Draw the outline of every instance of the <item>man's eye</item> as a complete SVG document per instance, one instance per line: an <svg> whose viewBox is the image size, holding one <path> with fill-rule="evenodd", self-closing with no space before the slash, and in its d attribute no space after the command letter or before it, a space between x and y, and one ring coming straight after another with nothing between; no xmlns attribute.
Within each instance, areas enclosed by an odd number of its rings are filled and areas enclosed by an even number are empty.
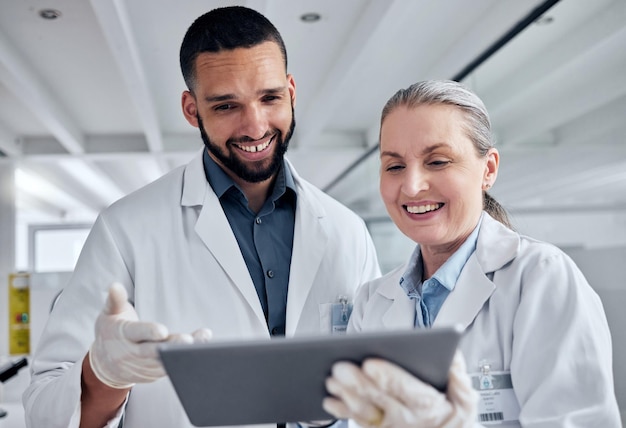
<svg viewBox="0 0 626 428"><path fill-rule="evenodd" d="M272 95L267 95L269 96L266 96L262 99L266 102L271 102L279 99L280 97Z"/></svg>
<svg viewBox="0 0 626 428"><path fill-rule="evenodd" d="M233 108L233 105L229 104L222 104L215 107L214 110L218 111L222 111L229 110Z"/></svg>

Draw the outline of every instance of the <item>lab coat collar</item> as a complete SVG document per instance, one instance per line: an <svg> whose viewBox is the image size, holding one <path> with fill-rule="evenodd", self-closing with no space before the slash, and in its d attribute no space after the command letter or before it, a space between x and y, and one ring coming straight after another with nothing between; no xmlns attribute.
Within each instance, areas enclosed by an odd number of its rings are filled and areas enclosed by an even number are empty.
<svg viewBox="0 0 626 428"><path fill-rule="evenodd" d="M483 221L478 237L475 254L479 263L482 267L483 272L488 273L497 271L516 257L520 249L520 237L518 233L508 228L498 221L494 219L488 214L484 213Z"/></svg>
<svg viewBox="0 0 626 428"><path fill-rule="evenodd" d="M252 309L262 325L266 325L265 317L255 288L235 237L217 196L213 191L205 176L201 152L190 161L184 170L181 206L202 206L195 228L197 234L242 294ZM208 277L207 282L212 281Z"/></svg>
<svg viewBox="0 0 626 428"><path fill-rule="evenodd" d="M382 316L382 324L387 329L398 329L413 328L415 321L415 301L409 298L404 290L399 284L400 279L408 267L408 262L402 266L397 268L388 274L383 284L378 288L376 292L388 301L389 306Z"/></svg>
<svg viewBox="0 0 626 428"><path fill-rule="evenodd" d="M500 269L516 257L519 251L520 241L519 235L506 227L485 213L478 237L476 249L465 264L454 289L445 300L434 322L434 326L441 326L459 324L466 328L471 324L478 313L495 290L495 285L489 275ZM399 279L408 267L408 262L387 275L387 280L377 289L376 293L389 300L390 305L382 317L383 325L387 328L406 328L414 325L415 302L409 298L399 284Z"/></svg>
<svg viewBox="0 0 626 428"><path fill-rule="evenodd" d="M203 152L204 148L186 165L183 176L181 206L195 206L203 204L207 188L211 188L205 176L203 162Z"/></svg>
<svg viewBox="0 0 626 428"><path fill-rule="evenodd" d="M519 235L485 213L479 233L475 251L466 263L457 281L457 285L444 302L433 325L438 326L456 324L461 324L464 329L468 327L495 290L495 284L491 279L494 272L500 269L516 257L519 251L520 241Z"/></svg>

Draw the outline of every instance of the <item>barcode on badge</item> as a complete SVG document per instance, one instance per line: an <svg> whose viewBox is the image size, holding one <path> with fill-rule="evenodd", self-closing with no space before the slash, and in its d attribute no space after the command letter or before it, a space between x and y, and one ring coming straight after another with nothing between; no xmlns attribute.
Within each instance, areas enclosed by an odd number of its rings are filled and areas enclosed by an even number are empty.
<svg viewBox="0 0 626 428"><path fill-rule="evenodd" d="M501 421L505 418L504 417L503 412L492 412L490 413L483 413L479 414L479 418L480 422Z"/></svg>

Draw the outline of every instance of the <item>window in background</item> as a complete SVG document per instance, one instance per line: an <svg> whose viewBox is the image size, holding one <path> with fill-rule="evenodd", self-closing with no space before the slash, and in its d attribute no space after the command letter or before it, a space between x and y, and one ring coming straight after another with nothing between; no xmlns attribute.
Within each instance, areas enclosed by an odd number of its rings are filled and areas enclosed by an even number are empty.
<svg viewBox="0 0 626 428"><path fill-rule="evenodd" d="M29 227L29 270L32 272L60 272L73 271L77 260L84 243L91 228L91 224L79 224L69 225L65 224L63 225L37 225Z"/></svg>

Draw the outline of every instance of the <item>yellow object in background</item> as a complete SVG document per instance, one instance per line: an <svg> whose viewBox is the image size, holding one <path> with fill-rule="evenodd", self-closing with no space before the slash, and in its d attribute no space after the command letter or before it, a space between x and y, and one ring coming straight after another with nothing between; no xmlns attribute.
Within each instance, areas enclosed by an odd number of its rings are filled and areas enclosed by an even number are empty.
<svg viewBox="0 0 626 428"><path fill-rule="evenodd" d="M9 354L12 355L30 354L30 274L22 272L19 273L13 273L9 275L8 299L9 307Z"/></svg>

